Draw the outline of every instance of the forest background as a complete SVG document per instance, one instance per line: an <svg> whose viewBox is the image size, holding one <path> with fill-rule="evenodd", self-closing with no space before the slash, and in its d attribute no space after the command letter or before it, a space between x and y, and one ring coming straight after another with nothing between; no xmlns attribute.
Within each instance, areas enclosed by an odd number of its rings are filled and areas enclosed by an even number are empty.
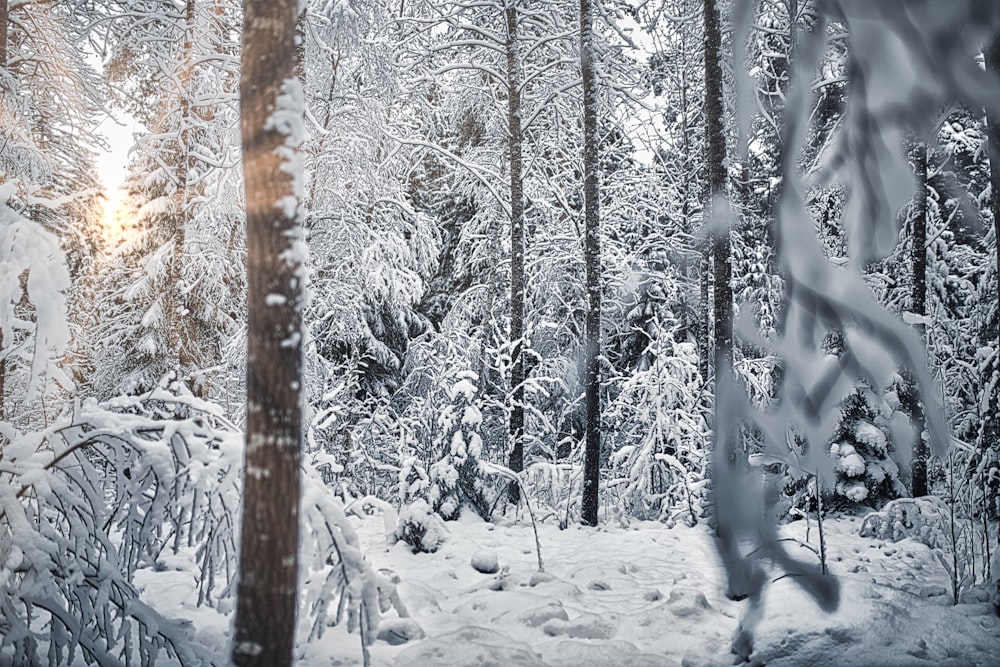
<svg viewBox="0 0 1000 667"><path fill-rule="evenodd" d="M727 464L712 468L712 453L744 463L766 482L758 500L774 519L826 510L862 511L899 497L937 495L959 516L968 581L989 579L1000 508L1000 326L998 316L996 145L1000 10L974 3L773 0L549 3L313 0L299 19L295 72L302 89L282 93L305 112L286 132L298 140L294 197L276 208L304 231L292 244L309 288L290 347L301 349L303 516L308 557L341 565L331 584L359 620L376 607L360 555L340 517L355 500L400 509L398 536L418 550L434 550L440 524L468 508L488 520L527 498L543 521L595 524L621 517L749 529L736 508L750 490ZM198 543L203 602L216 605L235 594L249 331L255 308L285 305L276 292L248 302L248 236L240 105L242 4L229 0L0 2L0 200L0 428L3 519L4 645L26 656L39 650L31 620L36 608L63 624L50 646L100 653L126 623L138 624L143 640L184 653L182 638L137 605L131 577L165 550ZM96 126L115 108L139 121L121 208L106 212L94 157L106 145ZM97 599L116 600L114 613L89 615Z"/></svg>

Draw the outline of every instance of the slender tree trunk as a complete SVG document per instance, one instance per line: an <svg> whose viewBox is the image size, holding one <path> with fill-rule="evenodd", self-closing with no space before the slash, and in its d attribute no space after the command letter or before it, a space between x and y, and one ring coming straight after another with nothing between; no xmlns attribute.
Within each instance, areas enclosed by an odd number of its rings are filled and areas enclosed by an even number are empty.
<svg viewBox="0 0 1000 667"><path fill-rule="evenodd" d="M7 54L8 42L9 8L8 0L0 0L0 68L6 68L8 63L8 58Z"/></svg>
<svg viewBox="0 0 1000 667"><path fill-rule="evenodd" d="M721 26L716 0L704 0L704 47L706 92L705 103L708 187L706 218L710 227L714 316L714 362L716 397L713 430L713 465L736 466L737 457L735 424L724 412L726 408L718 398L718 386L731 376L733 336L729 222L720 219L714 208L726 195L726 184L723 88L721 61ZM724 561L744 564L728 573L726 596L734 600L741 600L749 595L756 568L751 562L743 559L732 533L731 511L717 505L716 530ZM724 476L715 471L712 478L731 477L734 473L728 470ZM715 492L717 498L728 491L721 488ZM734 502L730 495L727 505Z"/></svg>
<svg viewBox="0 0 1000 667"><path fill-rule="evenodd" d="M1000 366L1000 114L994 109L986 109L988 146L990 169L991 199L994 228L994 249L996 254L997 326L997 338L996 343L997 365ZM997 33L984 50L985 69L996 77L1000 77L1000 33ZM985 418L984 431L993 433L1000 432L1000 412L995 408L988 412Z"/></svg>
<svg viewBox="0 0 1000 667"><path fill-rule="evenodd" d="M585 353L584 368L585 384L586 434L585 459L582 504L582 523L596 527L598 521L599 475L601 440L600 378L599 357L600 352L601 274L599 191L600 186L597 123L598 98L593 44L593 0L580 0L580 52L583 99L583 155L585 222L585 262L587 305L585 328Z"/></svg>
<svg viewBox="0 0 1000 667"><path fill-rule="evenodd" d="M995 250L997 267L997 295L998 325L997 354L1000 355L1000 116L992 109L988 109L987 114L989 159L990 163L991 201L993 213ZM992 73L1000 78L1000 33L993 38L984 53L987 71ZM1000 419L995 413L992 419Z"/></svg>
<svg viewBox="0 0 1000 667"><path fill-rule="evenodd" d="M512 364L511 373L511 407L509 429L511 444L508 467L515 472L523 471L524 399L525 370L523 353L524 343L525 287L524 276L524 216L522 158L521 93L522 78L518 54L517 34L518 12L516 0L507 0L505 11L507 30L506 56L507 64L508 119L510 165L511 253L511 290L510 294L511 320L510 332ZM520 489L517 483L511 482L508 488L509 499L516 504L520 497Z"/></svg>
<svg viewBox="0 0 1000 667"><path fill-rule="evenodd" d="M8 61L7 54L9 11L8 0L0 0L0 68L6 69ZM3 331L0 329L0 421L5 420L5 386L7 371L6 351L4 347L4 340Z"/></svg>
<svg viewBox="0 0 1000 667"><path fill-rule="evenodd" d="M170 362L177 365L178 379L185 379L185 372L191 361L188 357L186 336L183 279L184 256L188 218L188 201L190 137L190 93L189 86L193 65L193 36L195 17L195 0L185 0L184 40L180 75L178 79L180 85L179 96L180 126L178 130L176 212L173 218L173 251L170 265L166 298L166 329Z"/></svg>
<svg viewBox="0 0 1000 667"><path fill-rule="evenodd" d="M723 85L721 63L721 34L720 21L716 0L705 0L704 12L705 78L706 91L705 106L707 154L708 195L708 210L711 229L711 253L714 302L714 316L715 370L717 380L721 367L730 368L732 364L732 351L733 337L731 271L730 257L731 251L728 223L714 218L713 209L717 199L726 196L726 151L724 125Z"/></svg>
<svg viewBox="0 0 1000 667"><path fill-rule="evenodd" d="M241 125L247 216L248 290L247 437L245 457L239 584L234 629L233 662L239 666L284 667L292 665L296 628L302 419L300 403L302 359L302 258L296 242L303 237L297 208L302 202L296 184L302 176L289 170L298 155L302 120L301 86L294 74L299 53L295 39L299 0L246 0L243 33L241 87Z"/></svg>
<svg viewBox="0 0 1000 667"><path fill-rule="evenodd" d="M711 356L712 324L710 296L711 278L711 258L708 246L704 245L699 262L699 313L701 322L698 328L699 346L701 353L699 360L699 371L706 384L711 376Z"/></svg>
<svg viewBox="0 0 1000 667"><path fill-rule="evenodd" d="M913 156L917 190L913 202L911 254L911 267L912 275L910 311L919 316L926 315L926 271L927 259L926 248L927 226L927 145L920 141L914 148ZM911 466L911 488L913 497L927 496L927 464L928 450L923 438L924 423L922 406L915 397L912 416L916 432L916 441ZM917 323L914 327L922 339L925 334L923 324Z"/></svg>

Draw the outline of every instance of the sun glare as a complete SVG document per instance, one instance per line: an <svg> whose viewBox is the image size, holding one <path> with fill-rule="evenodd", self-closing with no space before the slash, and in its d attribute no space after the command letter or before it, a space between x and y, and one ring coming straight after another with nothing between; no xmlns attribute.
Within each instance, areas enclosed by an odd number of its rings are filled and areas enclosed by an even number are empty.
<svg viewBox="0 0 1000 667"><path fill-rule="evenodd" d="M126 238L130 228L127 209L124 203L124 193L117 189L108 193L104 205L102 216L102 237L108 247L114 247Z"/></svg>

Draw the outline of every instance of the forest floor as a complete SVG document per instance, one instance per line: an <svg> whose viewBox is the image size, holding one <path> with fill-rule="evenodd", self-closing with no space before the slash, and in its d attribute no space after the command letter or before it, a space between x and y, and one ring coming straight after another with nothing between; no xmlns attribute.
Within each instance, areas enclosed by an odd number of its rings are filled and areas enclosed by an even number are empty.
<svg viewBox="0 0 1000 667"><path fill-rule="evenodd" d="M733 665L737 660L730 647L749 603L729 601L723 594L723 572L706 526L668 528L652 521L597 528L539 525L544 574L539 574L533 533L528 518L492 525L467 516L448 524L448 541L434 554L413 554L405 543L388 544L382 517L352 517L372 564L384 574L398 580L397 589L411 619L399 619L393 611L383 617L381 638L370 648L372 665L404 667L447 666L653 667ZM842 516L824 521L830 571L841 583L839 610L827 615L788 577L769 582L756 628L751 664L770 666L1000 666L1000 623L984 589L967 589L960 604L953 605L948 573L929 548L908 538L896 543L859 537L860 517ZM166 614L191 619L200 641L211 650L225 651L229 618L211 609L193 608L181 582L150 572L144 597ZM299 666L361 665L360 639L342 626L331 628L317 641L300 644ZM784 536L818 545L816 524L798 521L782 528ZM496 574L483 574L473 567L472 560L489 560L494 554L500 567ZM795 558L816 562L816 556L803 546L787 542Z"/></svg>

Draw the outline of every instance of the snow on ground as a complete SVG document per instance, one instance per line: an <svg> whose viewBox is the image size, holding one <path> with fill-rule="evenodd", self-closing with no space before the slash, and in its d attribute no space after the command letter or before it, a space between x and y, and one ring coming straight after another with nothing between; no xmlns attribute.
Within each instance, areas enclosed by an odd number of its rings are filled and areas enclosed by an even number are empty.
<svg viewBox="0 0 1000 667"><path fill-rule="evenodd" d="M397 645L380 640L371 648L372 664L402 667L437 665L603 666L731 665L736 660L729 647L748 603L729 601L722 595L722 572L707 527L668 529L658 523L636 522L629 527L598 528L540 526L545 573L539 575L529 521L494 526L468 517L449 524L449 541L435 554L412 554L406 544L386 545L379 517L357 523L375 568L398 576L400 597L427 637ZM841 581L842 603L836 613L826 616L788 577L769 584L750 662L761 665L854 665L863 666L1000 665L1000 622L985 601L952 606L947 575L927 546L908 540L894 543L858 537L859 518L845 517L825 522L831 570ZM305 648L300 665L360 665L359 638L334 627L321 641ZM493 553L501 571L485 575L472 567ZM805 521L786 526L784 535L806 541ZM816 558L808 550L789 542L797 558ZM810 543L819 543L815 523L810 526Z"/></svg>
<svg viewBox="0 0 1000 667"><path fill-rule="evenodd" d="M489 524L468 516L448 524L447 542L435 554L413 554L405 543L387 544L382 517L352 518L374 567L394 580L410 618L401 620L392 612L383 619L381 638L371 648L372 665L404 667L468 666L631 667L712 666L735 664L730 644L749 603L728 601L722 594L722 571L707 527L667 527L650 521L593 529L573 526L561 532L555 525L539 525L545 573L539 573L530 521ZM830 567L841 583L842 598L839 610L827 616L787 577L768 584L750 664L784 667L798 666L925 667L940 665L990 667L1000 665L1000 623L985 598L970 590L965 603L952 607L948 576L929 548L909 539L896 543L858 537L859 518L843 517L824 522ZM190 619L199 643L222 657L228 649L229 609L196 608L190 562L165 562L161 571L142 571L138 578L147 599L167 615ZM360 638L340 626L329 628L320 640L300 644L298 664L308 667L361 665ZM816 525L800 521L783 528L784 536L817 545ZM795 557L816 559L806 548L787 542ZM494 557L500 569L492 575L474 568L491 570Z"/></svg>

